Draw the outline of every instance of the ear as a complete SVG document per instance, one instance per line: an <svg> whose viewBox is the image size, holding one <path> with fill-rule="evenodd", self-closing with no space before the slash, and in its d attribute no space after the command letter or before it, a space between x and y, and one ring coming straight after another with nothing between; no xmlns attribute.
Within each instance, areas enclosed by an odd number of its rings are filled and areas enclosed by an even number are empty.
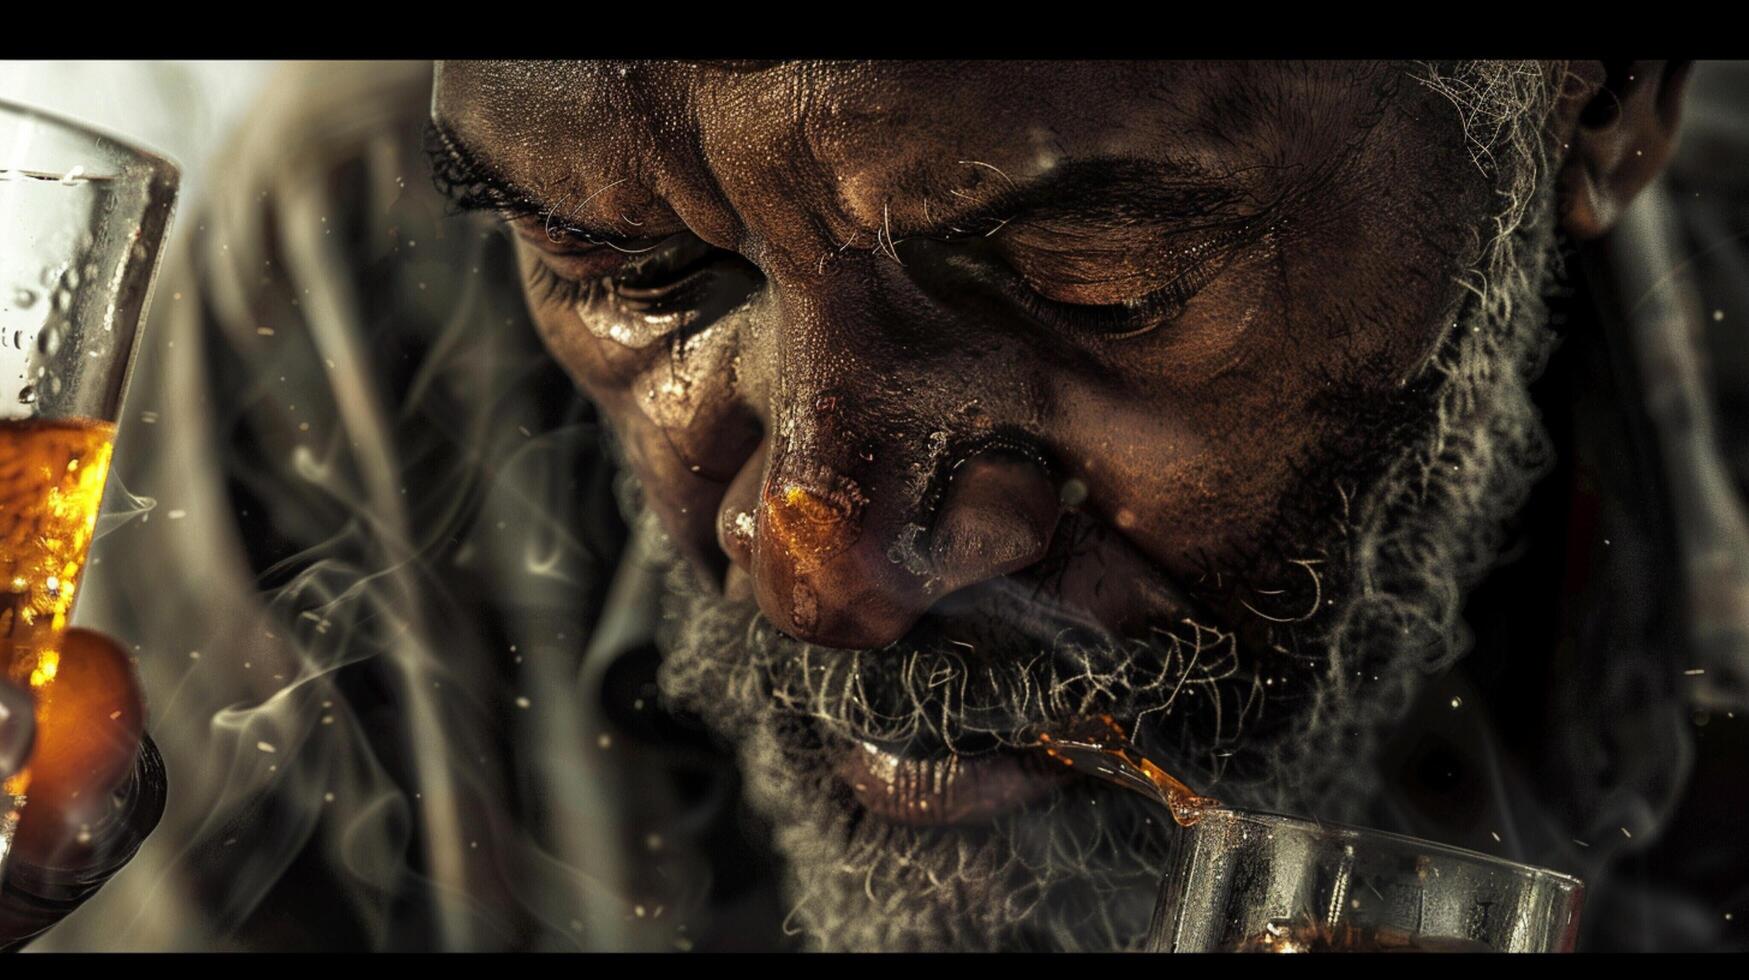
<svg viewBox="0 0 1749 980"><path fill-rule="evenodd" d="M1565 152L1558 183L1562 227L1576 240L1588 240L1605 234L1628 203L1663 170L1675 148L1681 107L1692 61L1592 61L1571 65L1553 120Z"/></svg>

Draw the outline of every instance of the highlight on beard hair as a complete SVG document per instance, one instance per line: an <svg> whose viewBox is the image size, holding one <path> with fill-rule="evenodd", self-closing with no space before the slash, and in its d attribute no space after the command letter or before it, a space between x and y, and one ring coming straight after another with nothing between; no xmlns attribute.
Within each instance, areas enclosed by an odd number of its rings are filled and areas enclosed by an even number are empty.
<svg viewBox="0 0 1749 980"><path fill-rule="evenodd" d="M1223 732L1228 713L1169 709L1190 683L1215 706L1230 696L1242 713L1271 710L1221 629L1191 623L1231 651L1230 670L1183 655L1170 633L1129 645L1087 631L1045 628L1050 619L1019 606L1004 610L1004 620L1037 630L1024 663L973 665L950 650L904 646L866 653L816 650L776 633L749 604L726 603L697 591L669 550L671 593L662 632L664 695L738 742L750 802L770 819L788 866L792 928L814 947L844 949L1128 949L1143 939L1165 838L1149 822L1164 818L1132 798L1077 786L1038 808L1007 814L987 828L908 827L859 817L835 781L831 750L818 735L954 745L963 736L982 749L999 743L1017 720L1041 721L1090 710L1145 716L1160 748L1249 754L1245 780L1204 782L1197 788L1234 803L1350 821L1377 781L1367 764L1381 736L1409 707L1424 677L1451 666L1471 642L1460 616L1462 596L1499 552L1507 522L1551 463L1549 445L1527 391L1552 347L1541 294L1555 273L1553 184L1543 126L1556 99L1555 74L1538 67L1479 64L1427 71L1424 81L1460 106L1464 130L1495 189L1499 206L1476 227L1476 258L1427 374L1435 384L1433 410L1382 475L1354 504L1327 561L1347 563L1348 590L1317 623L1300 624L1313 656L1295 715L1284 720L1279 701L1267 741ZM659 525L645 512L645 533L660 538ZM1180 726L1163 739L1159 730L1169 719ZM1167 767L1191 761L1167 751Z"/></svg>

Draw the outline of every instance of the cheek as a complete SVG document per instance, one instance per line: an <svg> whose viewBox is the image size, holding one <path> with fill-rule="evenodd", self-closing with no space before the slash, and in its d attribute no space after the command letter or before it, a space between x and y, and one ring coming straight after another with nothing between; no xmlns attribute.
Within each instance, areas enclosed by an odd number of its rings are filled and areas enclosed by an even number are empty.
<svg viewBox="0 0 1749 980"><path fill-rule="evenodd" d="M1162 566L1178 576L1246 564L1267 546L1284 545L1278 520L1304 507L1338 509L1353 476L1386 451L1381 423L1442 338L1461 294L1458 263L1447 246L1460 237L1448 228L1439 235L1389 223L1400 203L1375 194L1362 206L1232 268L1198 298L1182 319L1154 337L1135 338L1108 352L1099 374L1060 377L1053 386L1053 430L1089 488L1088 506ZM1322 526L1300 529L1308 538L1329 532Z"/></svg>
<svg viewBox="0 0 1749 980"><path fill-rule="evenodd" d="M574 310L534 309L535 320L548 350L596 405L621 442L628 464L643 485L645 498L683 548L704 568L714 568L721 560L713 551L716 511L728 484L756 449L763 430L743 397L738 372L736 317L730 317L691 334L662 336L637 346L616 340L615 323L588 319Z"/></svg>

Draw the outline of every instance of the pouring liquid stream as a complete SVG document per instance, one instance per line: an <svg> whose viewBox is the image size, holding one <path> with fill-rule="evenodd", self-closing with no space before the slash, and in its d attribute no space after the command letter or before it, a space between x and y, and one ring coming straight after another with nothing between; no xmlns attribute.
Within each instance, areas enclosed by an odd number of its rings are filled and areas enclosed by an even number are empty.
<svg viewBox="0 0 1749 980"><path fill-rule="evenodd" d="M1199 794L1143 756L1129 739L1122 726L1110 715L1102 715L1058 733L1041 733L1038 737L1039 748L1049 757L1078 772L1101 779L1151 798L1165 806L1180 827L1192 826L1209 810L1220 806L1219 801Z"/></svg>

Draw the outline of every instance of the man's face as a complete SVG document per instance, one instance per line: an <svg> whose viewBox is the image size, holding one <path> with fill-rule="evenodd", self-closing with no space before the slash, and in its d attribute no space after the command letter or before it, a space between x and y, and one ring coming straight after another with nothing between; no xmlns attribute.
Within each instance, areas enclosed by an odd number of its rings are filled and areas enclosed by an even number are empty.
<svg viewBox="0 0 1749 980"><path fill-rule="evenodd" d="M1152 875L1165 832L1146 807L1081 784L1026 747L1039 732L1107 712L1133 728L1144 748L1225 798L1314 810L1340 781L1287 744L1388 716L1409 672L1446 656L1461 545L1452 521L1491 520L1500 482L1492 452L1536 445L1529 419L1475 411L1475 393L1520 379L1501 365L1454 369L1467 331L1491 357L1517 342L1472 288L1502 246L1490 236L1514 162L1480 168L1455 106L1407 66L1315 64L551 65L468 63L440 67L433 112L444 141L439 172L468 203L501 210L515 233L532 313L549 349L610 420L647 507L690 572L677 574L665 685L741 744L751 791L778 823L804 925L830 944L1114 946L1132 941L1153 893L1122 909L1117 894ZM1488 444L1446 453L1451 433Z"/></svg>

